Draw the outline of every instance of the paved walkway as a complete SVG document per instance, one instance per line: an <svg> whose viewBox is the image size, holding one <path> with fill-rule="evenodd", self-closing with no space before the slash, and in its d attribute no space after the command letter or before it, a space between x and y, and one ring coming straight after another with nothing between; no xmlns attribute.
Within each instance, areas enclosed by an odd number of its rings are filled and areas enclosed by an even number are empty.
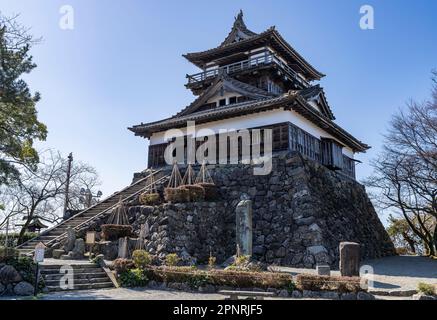
<svg viewBox="0 0 437 320"><path fill-rule="evenodd" d="M422 282L430 284L437 284L437 261L426 257L410 256L395 256L378 259L365 261L361 264L372 267L374 272L373 283L372 288L379 291L402 290L402 291L418 289L417 288L418 283ZM291 268L285 267L278 268L283 271L289 272L295 275L301 273L316 273L316 270L312 269ZM340 275L339 271L332 271L331 275Z"/></svg>

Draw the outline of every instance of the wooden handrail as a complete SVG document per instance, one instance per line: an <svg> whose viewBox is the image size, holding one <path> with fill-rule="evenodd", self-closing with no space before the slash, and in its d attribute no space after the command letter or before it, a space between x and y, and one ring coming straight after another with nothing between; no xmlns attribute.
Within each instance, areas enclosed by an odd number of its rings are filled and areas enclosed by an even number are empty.
<svg viewBox="0 0 437 320"><path fill-rule="evenodd" d="M16 247L18 249L23 246L32 241L37 239L42 236L46 235L53 230L66 223L80 216L81 216L88 211L100 205L105 203L110 200L114 197L123 192L148 179L153 175L155 175L161 172L162 171L161 169L156 171L128 186L119 191L114 193L103 200L90 207L89 207L56 225L48 229L41 233L37 236L23 243ZM113 207L112 206L108 208L108 209Z"/></svg>

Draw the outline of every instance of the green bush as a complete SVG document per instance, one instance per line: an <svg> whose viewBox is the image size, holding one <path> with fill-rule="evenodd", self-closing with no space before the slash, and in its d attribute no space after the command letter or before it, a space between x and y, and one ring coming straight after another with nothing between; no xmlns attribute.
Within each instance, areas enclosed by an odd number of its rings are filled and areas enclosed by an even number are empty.
<svg viewBox="0 0 437 320"><path fill-rule="evenodd" d="M17 259L19 255L19 251L14 248L12 248L0 247L0 263L7 262L7 261Z"/></svg>
<svg viewBox="0 0 437 320"><path fill-rule="evenodd" d="M418 291L426 295L432 295L430 296L436 295L436 289L434 285L430 284L422 283L422 282L418 284Z"/></svg>
<svg viewBox="0 0 437 320"><path fill-rule="evenodd" d="M9 234L8 235L8 247L14 247L18 245L18 243L19 233L11 233ZM23 242L25 242L36 237L39 234L35 233L27 232L23 235ZM4 244L6 239L6 235L4 234L0 234L0 243L3 244Z"/></svg>
<svg viewBox="0 0 437 320"><path fill-rule="evenodd" d="M145 270L139 269L133 269L125 271L124 272L120 274L119 280L121 285L125 287L141 287L147 285L148 281L148 278L146 273Z"/></svg>
<svg viewBox="0 0 437 320"><path fill-rule="evenodd" d="M133 262L136 268L143 269L150 265L151 265L152 259L151 255L146 251L144 250L135 250L132 255Z"/></svg>
<svg viewBox="0 0 437 320"><path fill-rule="evenodd" d="M150 206L156 205L160 203L160 195L157 193L143 193L139 196L139 200L140 204Z"/></svg>
<svg viewBox="0 0 437 320"><path fill-rule="evenodd" d="M165 265L168 266L173 267L177 265L180 259L176 253L170 253L172 254L168 254L165 259Z"/></svg>
<svg viewBox="0 0 437 320"><path fill-rule="evenodd" d="M114 260L112 264L113 269L118 273L116 274L121 274L129 270L134 268L135 266L132 260L129 259L119 258L115 260Z"/></svg>

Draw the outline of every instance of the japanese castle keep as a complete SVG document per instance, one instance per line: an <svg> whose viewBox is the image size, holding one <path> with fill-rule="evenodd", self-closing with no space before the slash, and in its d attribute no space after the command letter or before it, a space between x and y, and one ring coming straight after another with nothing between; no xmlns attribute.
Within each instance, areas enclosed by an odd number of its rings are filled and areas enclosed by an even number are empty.
<svg viewBox="0 0 437 320"><path fill-rule="evenodd" d="M70 256L63 248L72 236L71 228L77 236L84 238L87 231L102 231L102 225L111 223L114 210L126 213L123 221L131 226L133 231L128 250L126 237L122 243L122 252L126 253L139 245L162 261L168 253L177 253L186 264L207 262L211 254L221 263L236 254L237 247L257 261L272 264L312 268L321 263L328 263L333 269L338 267L340 241L350 241L360 243L362 258L375 258L394 254L394 247L363 187L355 178L355 154L366 151L369 147L337 125L324 91L317 83L324 75L308 62L272 27L259 34L247 29L240 11L230 32L222 43L214 49L183 55L202 71L188 76L186 86L197 97L193 102L169 118L129 128L135 135L149 139L148 168L142 172L134 174L134 182L127 187L42 233L20 246L20 250L31 252L40 241L49 248L48 254ZM165 134L178 128L180 149L183 156L178 161L182 176L193 171L211 174L208 183L203 185L168 188L176 170L168 160L168 147L174 141ZM271 170L262 175L253 172L261 163L244 157L248 148L259 151L256 156L271 159ZM206 151L208 162L202 161L202 169L188 155L193 145L193 136L197 137L193 146L200 146L215 140ZM98 245L106 260L112 260L120 256L119 242L102 240ZM204 198L186 198L173 201L168 198L168 191L190 192L189 188L204 191ZM223 131L246 132L245 139L237 135L236 140L220 139ZM151 203L144 200L148 196L153 196L159 201ZM214 192L214 197L205 197L209 186ZM223 156L222 150L234 151L233 156ZM194 135L186 124L195 123Z"/></svg>
<svg viewBox="0 0 437 320"><path fill-rule="evenodd" d="M173 252L205 262L211 251L220 262L235 254L236 238L236 215L242 200L251 200L251 235L252 257L261 261L285 265L313 267L318 263L329 263L334 268L338 267L338 246L340 241L354 241L360 243L362 258L374 258L394 254L394 248L369 199L363 186L355 181L355 153L364 152L370 147L347 132L334 122L335 118L322 87L315 83L325 76L307 61L272 27L259 34L248 29L240 11L230 32L218 47L206 51L184 54L185 58L199 68L201 72L187 76L186 87L197 97L193 102L169 118L151 123L136 125L129 129L137 135L150 140L148 159L149 168L170 170L164 159L164 152L169 142L164 139L165 130L174 129L186 130L187 122L194 121L198 131L207 128L218 134L220 129L235 130L265 128L272 128L273 170L268 176L255 176L248 164L215 164L209 166L211 174L220 191L221 200L215 203L205 203L177 205L166 204L157 209L134 207L130 211L142 223L147 222L151 227L152 235L147 247L152 253ZM163 219L167 225L165 232L160 224ZM156 218L158 209L161 218ZM136 173L136 180L142 175Z"/></svg>

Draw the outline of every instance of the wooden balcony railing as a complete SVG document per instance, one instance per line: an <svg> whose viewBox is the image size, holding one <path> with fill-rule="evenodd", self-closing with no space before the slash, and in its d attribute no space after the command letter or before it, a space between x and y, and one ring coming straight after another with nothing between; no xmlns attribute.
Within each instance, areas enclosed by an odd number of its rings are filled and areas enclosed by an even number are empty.
<svg viewBox="0 0 437 320"><path fill-rule="evenodd" d="M188 80L187 87L207 80L211 80L216 77L222 72L231 75L239 72L258 68L264 66L271 65L275 65L285 72L287 76L294 79L300 83L305 88L309 86L308 82L296 72L286 64L281 61L277 56L271 53L267 53L262 56L234 63L217 68L194 74L190 75L186 75Z"/></svg>

